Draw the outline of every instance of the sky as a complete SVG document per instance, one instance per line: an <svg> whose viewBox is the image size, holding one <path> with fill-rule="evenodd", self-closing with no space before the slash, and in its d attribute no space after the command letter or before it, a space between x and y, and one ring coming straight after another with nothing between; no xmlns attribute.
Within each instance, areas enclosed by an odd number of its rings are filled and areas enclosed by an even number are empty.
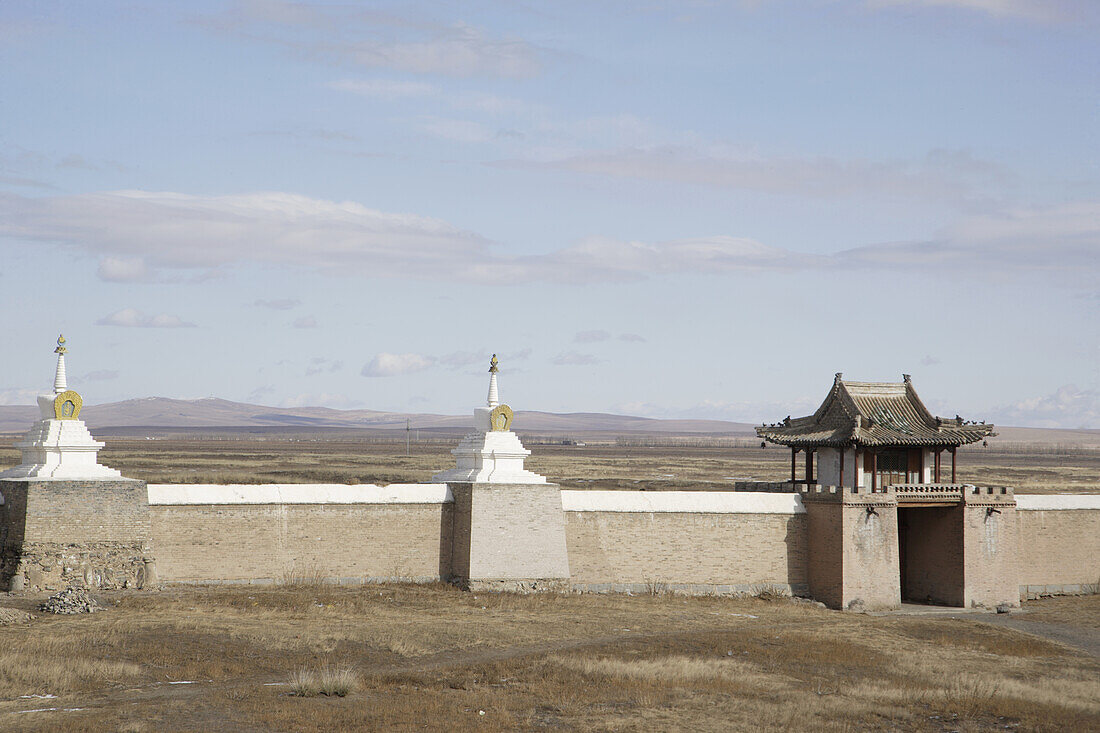
<svg viewBox="0 0 1100 733"><path fill-rule="evenodd" d="M0 19L0 404L27 404L52 385L54 339L66 334L70 383L92 404L150 396L460 414L483 402L489 355L500 354L502 398L517 409L767 422L815 410L839 372L856 381L899 381L907 373L932 411L1010 425L1100 429L1100 5L1092 0L786 0L513 3L103 2L4 0Z"/></svg>

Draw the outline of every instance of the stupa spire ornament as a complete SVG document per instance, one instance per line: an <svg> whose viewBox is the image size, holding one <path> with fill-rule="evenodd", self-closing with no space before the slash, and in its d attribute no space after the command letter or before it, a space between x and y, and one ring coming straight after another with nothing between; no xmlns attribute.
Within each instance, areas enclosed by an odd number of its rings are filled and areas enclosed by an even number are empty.
<svg viewBox="0 0 1100 733"><path fill-rule="evenodd" d="M57 347L54 351L58 356L54 384L54 390L55 394L60 394L68 390L65 360L65 356L67 349L65 345L66 341L63 335L59 335L57 342Z"/></svg>
<svg viewBox="0 0 1100 733"><path fill-rule="evenodd" d="M487 401L488 408L495 408L499 403L499 395L497 377L499 370L498 366L499 362L496 354L493 354L491 359L489 368L490 378Z"/></svg>

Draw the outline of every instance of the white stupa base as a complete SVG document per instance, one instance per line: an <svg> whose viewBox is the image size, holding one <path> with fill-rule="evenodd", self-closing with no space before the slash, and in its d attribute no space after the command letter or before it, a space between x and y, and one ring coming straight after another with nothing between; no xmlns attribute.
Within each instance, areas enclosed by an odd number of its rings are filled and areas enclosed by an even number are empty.
<svg viewBox="0 0 1100 733"><path fill-rule="evenodd" d="M116 479L122 476L119 471L97 464L97 453L105 444L94 440L82 420L43 419L37 423L16 446L22 453L22 464L0 473L0 478L40 478L89 480L102 479Z"/></svg>
<svg viewBox="0 0 1100 733"><path fill-rule="evenodd" d="M456 468L435 474L430 481L434 483L457 482L524 484L542 484L547 482L545 477L524 469L524 460L530 454L513 432L470 432L452 452L456 459Z"/></svg>

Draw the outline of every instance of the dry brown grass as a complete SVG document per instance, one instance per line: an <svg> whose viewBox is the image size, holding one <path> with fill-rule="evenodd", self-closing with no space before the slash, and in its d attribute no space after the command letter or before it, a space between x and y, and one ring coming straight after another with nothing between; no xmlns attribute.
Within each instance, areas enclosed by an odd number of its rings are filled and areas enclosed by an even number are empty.
<svg viewBox="0 0 1100 733"><path fill-rule="evenodd" d="M0 628L0 730L307 730L371 729L524 730L548 727L609 730L1005 730L1089 730L1100 726L1100 663L1057 644L983 623L979 614L961 620L846 614L778 600L638 596L470 594L442 585L416 586L389 585L352 588L321 586L180 588L153 594L126 592L106 596L108 612L80 617L39 617L34 623ZM296 671L313 671L297 681L306 691L321 690L320 675L354 669L360 686L343 698L333 695L296 696L287 682ZM46 699L19 698L31 694L59 696Z"/></svg>
<svg viewBox="0 0 1100 733"><path fill-rule="evenodd" d="M313 697L321 695L335 697L345 697L359 688L359 682L356 673L352 670L323 666L319 670L303 669L297 671L291 675L288 685L289 694L298 697Z"/></svg>
<svg viewBox="0 0 1100 733"><path fill-rule="evenodd" d="M1069 625L1100 630L1100 594L1092 594L1084 596L1045 598L1028 603L1029 612L1024 618L1025 620Z"/></svg>
<svg viewBox="0 0 1100 733"><path fill-rule="evenodd" d="M101 455L104 462L135 478L164 483L261 483L280 482L369 483L420 482L454 462L449 451L458 440L413 444L411 456L404 456L404 442L384 443L368 436L358 440L345 437L317 440L293 440L282 437L263 439L161 439L150 441L110 437ZM730 490L734 477L774 481L789 478L790 456L785 449L736 446L631 446L607 445L569 446L537 445L527 465L567 488L670 490ZM1039 445L1009 453L972 447L959 453L959 480L984 485L1011 485L1020 493L1100 492L1100 451L1080 449L1056 452ZM18 461L15 449L0 449L0 469Z"/></svg>

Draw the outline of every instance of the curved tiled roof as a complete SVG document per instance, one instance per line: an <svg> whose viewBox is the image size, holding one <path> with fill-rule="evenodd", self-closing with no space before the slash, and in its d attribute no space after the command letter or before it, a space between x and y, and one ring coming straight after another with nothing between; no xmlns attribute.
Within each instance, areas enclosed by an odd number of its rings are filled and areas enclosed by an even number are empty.
<svg viewBox="0 0 1100 733"><path fill-rule="evenodd" d="M755 428L757 434L769 442L797 447L858 445L869 446L903 445L952 447L972 443L994 434L993 425L968 421L958 417L951 419L937 417L931 414L917 395L907 374L902 383L877 383L844 381L838 372L830 393L813 415Z"/></svg>

